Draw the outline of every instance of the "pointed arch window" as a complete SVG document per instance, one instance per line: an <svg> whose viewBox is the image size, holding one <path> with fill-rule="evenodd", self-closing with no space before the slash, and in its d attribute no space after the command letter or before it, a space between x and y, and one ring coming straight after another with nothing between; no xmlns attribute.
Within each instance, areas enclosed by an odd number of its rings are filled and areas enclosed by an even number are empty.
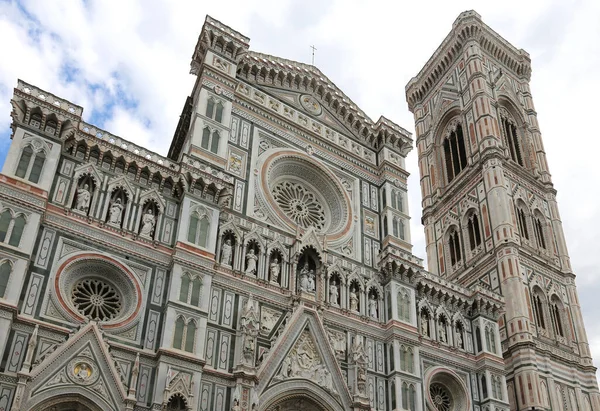
<svg viewBox="0 0 600 411"><path fill-rule="evenodd" d="M12 213L8 210L4 210L0 216L0 242L4 242L7 236L8 231L12 220Z"/></svg>
<svg viewBox="0 0 600 411"><path fill-rule="evenodd" d="M517 215L517 220L519 232L520 232L521 236L527 240L529 240L529 236L527 222L527 217L524 209L523 208L518 206L516 211Z"/></svg>
<svg viewBox="0 0 600 411"><path fill-rule="evenodd" d="M443 140L443 151L446 168L447 180L449 184L467 165L467 157L463 133L461 124L457 124L455 129L450 132Z"/></svg>
<svg viewBox="0 0 600 411"><path fill-rule="evenodd" d="M393 222L393 235L398 238L404 240L405 238L405 227L404 222L401 218L397 217L394 217Z"/></svg>
<svg viewBox="0 0 600 411"><path fill-rule="evenodd" d="M181 278L181 285L179 297L179 301L198 307L200 304L201 293L202 287L202 278L197 275L193 276L186 272Z"/></svg>
<svg viewBox="0 0 600 411"><path fill-rule="evenodd" d="M0 266L0 298L4 298L8 284L12 268L11 264L7 261L4 261Z"/></svg>
<svg viewBox="0 0 600 411"><path fill-rule="evenodd" d="M501 118L502 130L504 141L508 148L509 153L512 160L522 166L524 165L523 157L519 138L516 125L513 119L509 117L507 112L504 109Z"/></svg>
<svg viewBox="0 0 600 411"><path fill-rule="evenodd" d="M26 221L24 215L19 215L14 221L9 241L9 245L16 247L18 247L20 243Z"/></svg>
<svg viewBox="0 0 600 411"><path fill-rule="evenodd" d="M455 227L451 227L448 237L448 246L449 248L451 265L454 266L462 260L462 256L460 246L460 241L459 234Z"/></svg>
<svg viewBox="0 0 600 411"><path fill-rule="evenodd" d="M188 231L188 242L196 244L202 247L206 248L208 244L208 237L210 230L210 222L209 218L207 214L200 214L196 212L193 212L190 217L190 221Z"/></svg>
<svg viewBox="0 0 600 411"><path fill-rule="evenodd" d="M467 228L469 239L470 250L473 251L480 246L482 242L480 225L479 222L479 216L474 212L468 217Z"/></svg>
<svg viewBox="0 0 600 411"><path fill-rule="evenodd" d="M26 179L35 184L38 184L42 172L46 157L46 153L42 150L35 151L29 144L23 150L16 169L15 175L20 178Z"/></svg>
<svg viewBox="0 0 600 411"><path fill-rule="evenodd" d="M215 130L211 131L209 127L204 127L201 142L201 148L202 148L211 152L217 154L219 149L220 135L219 131Z"/></svg>
<svg viewBox="0 0 600 411"><path fill-rule="evenodd" d="M185 321L182 316L176 319L175 326L173 346L173 347L177 349L181 349L183 345L183 338L185 326Z"/></svg>
<svg viewBox="0 0 600 411"><path fill-rule="evenodd" d="M543 218L539 216L534 216L534 231L538 247L545 249L547 248L544 233L544 226L542 222Z"/></svg>
<svg viewBox="0 0 600 411"><path fill-rule="evenodd" d="M181 278L181 282L179 299L182 303L183 302L187 303L189 298L189 292L191 280L189 275L188 274L184 274Z"/></svg>
<svg viewBox="0 0 600 411"><path fill-rule="evenodd" d="M206 116L220 123L222 121L224 106L222 102L213 98L214 97L208 97L207 103Z"/></svg>
<svg viewBox="0 0 600 411"><path fill-rule="evenodd" d="M15 247L19 247L26 223L25 215L20 214L13 218L13 213L7 209L0 214L0 242L8 242L8 244Z"/></svg>
<svg viewBox="0 0 600 411"><path fill-rule="evenodd" d="M194 320L190 320L186 323L185 319L180 315L175 322L175 327L173 343L173 348L183 350L192 353L194 352L195 338L196 334L197 326Z"/></svg>
<svg viewBox="0 0 600 411"><path fill-rule="evenodd" d="M563 324L562 319L562 304L558 298L554 296L551 303L551 314L554 325L554 330L556 334L561 337L565 337Z"/></svg>
<svg viewBox="0 0 600 411"><path fill-rule="evenodd" d="M406 290L402 290L398 292L397 298L398 314L399 319L405 321L410 322L410 315L411 301L410 294Z"/></svg>
<svg viewBox="0 0 600 411"><path fill-rule="evenodd" d="M397 190L393 190L391 194L391 207L399 211L403 212L403 196L401 191Z"/></svg>
<svg viewBox="0 0 600 411"><path fill-rule="evenodd" d="M533 303L537 325L542 329L546 329L545 321L544 316L544 303L542 299L543 298L539 290L533 291Z"/></svg>

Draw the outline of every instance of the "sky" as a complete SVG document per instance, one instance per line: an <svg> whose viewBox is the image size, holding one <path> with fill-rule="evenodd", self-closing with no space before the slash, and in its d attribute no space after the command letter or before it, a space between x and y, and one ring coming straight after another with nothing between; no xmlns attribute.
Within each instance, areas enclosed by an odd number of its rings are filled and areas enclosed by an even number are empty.
<svg viewBox="0 0 600 411"><path fill-rule="evenodd" d="M514 45L531 53L533 71L531 87L563 222L595 365L600 366L600 289L600 229L600 183L597 149L600 145L597 129L589 119L596 119L600 89L600 0L463 1L293 0L249 1L89 0L0 1L0 164L4 161L10 141L10 100L18 78L84 107L84 120L151 150L166 155L179 115L196 77L189 74L189 64L201 27L207 14L251 38L249 49L310 64L312 44L316 47L315 65L375 121L381 114L414 133L413 119L405 101L404 86L420 69L449 32L456 17L464 10L476 9L485 23ZM420 219L420 195L416 149L408 157L411 234L416 255L425 259L424 235Z"/></svg>

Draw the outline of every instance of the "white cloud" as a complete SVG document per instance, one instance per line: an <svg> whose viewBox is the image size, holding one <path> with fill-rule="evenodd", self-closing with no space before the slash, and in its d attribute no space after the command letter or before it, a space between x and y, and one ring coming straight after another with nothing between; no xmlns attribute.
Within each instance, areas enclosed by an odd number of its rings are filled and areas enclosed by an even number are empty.
<svg viewBox="0 0 600 411"><path fill-rule="evenodd" d="M107 130L155 151L166 153L184 102L194 83L194 77L188 74L190 56L207 13L252 38L250 49L310 63L310 44L317 46L316 62L319 68L374 119L382 114L413 131L413 120L405 102L404 86L420 69L449 31L459 13L473 7L472 1L423 1L417 2L336 0L173 2L157 0L101 1L31 1L0 3L0 53L3 62L0 68L0 127L9 136L9 102L17 77L85 107L84 118L97 114ZM559 202L573 266L580 285L581 300L596 360L600 361L600 328L593 325L594 314L600 314L600 308L595 301L600 285L597 273L600 232L594 229L600 219L600 170L596 165L599 144L595 127L596 109L594 98L600 90L600 79L595 75L600 61L600 3L596 1L555 2L506 0L474 3L484 21L516 46L530 52L533 62L532 89L554 182L559 194ZM415 255L425 258L423 231L420 221L420 195L416 151L408 158L412 234ZM67 61L72 79L68 82L64 75Z"/></svg>

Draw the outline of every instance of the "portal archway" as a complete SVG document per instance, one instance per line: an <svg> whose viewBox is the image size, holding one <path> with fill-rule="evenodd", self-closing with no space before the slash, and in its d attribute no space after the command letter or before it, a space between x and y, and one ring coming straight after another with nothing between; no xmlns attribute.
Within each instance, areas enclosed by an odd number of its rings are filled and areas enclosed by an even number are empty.
<svg viewBox="0 0 600 411"><path fill-rule="evenodd" d="M311 399L303 396L297 398L285 399L270 406L266 411L327 411L322 406Z"/></svg>
<svg viewBox="0 0 600 411"><path fill-rule="evenodd" d="M71 395L63 395L49 399L31 408L31 411L104 411L92 401L80 395L73 394Z"/></svg>
<svg viewBox="0 0 600 411"><path fill-rule="evenodd" d="M274 385L268 388L260 397L260 411L345 411L345 408L340 404L339 399L332 395L314 382L302 379L292 379Z"/></svg>

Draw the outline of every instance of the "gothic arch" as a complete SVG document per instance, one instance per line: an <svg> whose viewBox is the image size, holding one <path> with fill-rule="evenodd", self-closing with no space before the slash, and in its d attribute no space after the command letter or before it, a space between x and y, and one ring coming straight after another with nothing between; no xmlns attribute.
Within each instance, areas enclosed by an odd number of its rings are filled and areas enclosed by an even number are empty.
<svg viewBox="0 0 600 411"><path fill-rule="evenodd" d="M271 411L280 410L276 407L293 400L306 400L312 403L308 409L316 411L343 411L346 409L329 393L312 381L304 380L293 380L280 383L269 388L262 394L260 399L261 405L259 411ZM311 408L317 406L322 408ZM287 408L281 410L285 411Z"/></svg>
<svg viewBox="0 0 600 411"><path fill-rule="evenodd" d="M105 411L105 408L98 407L97 402L81 394L71 393L67 394L61 394L32 406L31 411L44 411L50 409L60 411ZM108 410L112 411L114 410L110 409Z"/></svg>

